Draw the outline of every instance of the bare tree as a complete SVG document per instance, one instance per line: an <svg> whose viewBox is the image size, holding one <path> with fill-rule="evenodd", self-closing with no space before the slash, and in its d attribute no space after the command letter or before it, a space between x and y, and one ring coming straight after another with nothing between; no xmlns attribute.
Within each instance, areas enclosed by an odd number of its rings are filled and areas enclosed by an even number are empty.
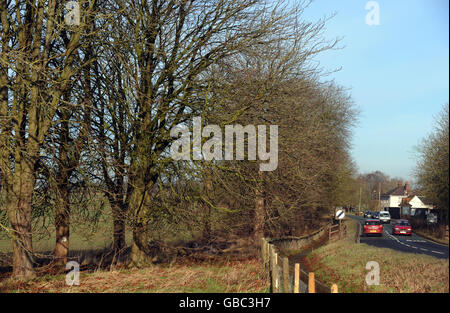
<svg viewBox="0 0 450 313"><path fill-rule="evenodd" d="M0 159L0 166L4 181L4 186L14 251L14 277L28 278L34 275L31 225L32 209L32 199L41 149L48 133L54 122L55 115L64 94L68 92L74 77L83 68L74 66L77 52L80 45L80 39L86 28L86 24L84 20L78 25L66 25L64 21L64 8L58 1L29 0L25 1L1 1L2 31L2 47L0 59L2 74L2 89L0 148L2 152ZM81 5L83 16L87 19L92 13L97 1L85 1Z"/></svg>
<svg viewBox="0 0 450 313"><path fill-rule="evenodd" d="M260 40L268 40L264 36L276 27L281 17L280 13L269 14L272 8L257 0L239 1L155 1L116 1L122 13L125 32L118 34L129 46L128 58L123 66L134 90L129 99L135 115L132 124L133 139L132 144L129 183L133 191L130 197L129 210L133 232L133 240L131 264L139 266L149 263L148 236L148 216L153 206L152 197L162 170L171 160L167 155L167 149L170 142L169 130L175 125L186 122L203 110L204 104L199 96L207 86L204 82L205 72L213 64Z"/></svg>
<svg viewBox="0 0 450 313"><path fill-rule="evenodd" d="M416 171L416 176L420 187L425 196L429 197L440 211L440 223L444 224L448 224L449 194L449 108L447 103L436 119L436 123L434 132L424 139L418 149L418 159Z"/></svg>

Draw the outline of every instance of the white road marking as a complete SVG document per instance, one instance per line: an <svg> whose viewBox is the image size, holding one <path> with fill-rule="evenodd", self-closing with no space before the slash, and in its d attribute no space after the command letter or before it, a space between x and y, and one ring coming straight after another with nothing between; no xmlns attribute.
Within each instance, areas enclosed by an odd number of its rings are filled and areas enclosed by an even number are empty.
<svg viewBox="0 0 450 313"><path fill-rule="evenodd" d="M442 252L433 250L423 249L425 248L419 248L415 246L407 244L401 241L396 237L385 230L383 230L386 235L391 239L396 241L401 244L413 249L419 249L423 251L430 251L434 253L443 255L446 253ZM407 242L425 243L429 242L427 240L411 239L406 239ZM361 225L362 227L362 224Z"/></svg>
<svg viewBox="0 0 450 313"><path fill-rule="evenodd" d="M401 243L399 240L400 239L398 239L392 235L390 234L386 231L385 232L389 237L398 242Z"/></svg>
<svg viewBox="0 0 450 313"><path fill-rule="evenodd" d="M394 236L390 234L386 231L384 231L388 236L389 237L394 240L401 244L410 248L417 249L419 249L419 248L415 246L407 244L401 241L397 238ZM424 251L428 251L428 249L420 248L421 249L420 250ZM416 242L412 240L407 240L405 241L412 242ZM444 253L438 252L434 252L437 253L442 254ZM427 242L425 241L418 241L421 242Z"/></svg>

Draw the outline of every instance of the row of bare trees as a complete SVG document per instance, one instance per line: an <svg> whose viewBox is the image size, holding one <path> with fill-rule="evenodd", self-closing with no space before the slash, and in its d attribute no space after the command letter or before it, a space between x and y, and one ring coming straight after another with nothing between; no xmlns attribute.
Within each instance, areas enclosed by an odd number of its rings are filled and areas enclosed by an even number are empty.
<svg viewBox="0 0 450 313"><path fill-rule="evenodd" d="M54 260L65 263L69 251L71 220L74 208L90 206L86 199L106 198L113 215L113 248L117 253L126 246L125 229L132 231L130 266L141 267L151 263L150 241L154 230L164 227L175 229L184 223L206 241L230 233L253 237L298 234L318 225L321 216L334 205L345 204L348 192L342 187L355 173L349 153L351 133L357 113L347 92L332 82L323 82L323 72L314 61L315 56L325 50L336 48L337 41L326 41L321 37L327 19L311 22L303 15L310 2L247 0L79 0L81 22L67 25L65 4L56 0L0 0L1 32L0 71L0 163L2 212L7 212L7 221L0 224L13 241L13 277L29 278L34 276L33 219L52 215L56 234ZM260 172L256 161L238 161L174 161L169 154L172 127L182 124L191 127L195 116L201 116L203 124L279 125L278 168L271 172Z"/></svg>

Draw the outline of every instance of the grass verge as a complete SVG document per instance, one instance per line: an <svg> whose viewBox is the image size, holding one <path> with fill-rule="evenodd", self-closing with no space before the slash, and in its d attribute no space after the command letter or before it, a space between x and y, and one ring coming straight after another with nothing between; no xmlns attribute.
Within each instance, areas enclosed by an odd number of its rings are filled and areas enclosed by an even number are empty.
<svg viewBox="0 0 450 313"><path fill-rule="evenodd" d="M316 278L327 285L337 284L340 292L347 293L351 292L406 293L424 293L449 292L449 261L435 258L431 256L399 252L391 249L374 247L364 244L354 244L354 236L350 236L344 240L338 241L319 248L306 256L303 261L308 270L315 272ZM369 271L365 268L368 261L375 261L379 263L380 269L380 286L367 286L365 279Z"/></svg>
<svg viewBox="0 0 450 313"><path fill-rule="evenodd" d="M445 239L436 237L434 234L434 232L430 232L426 230L422 229L417 229L413 231L418 235L435 242L449 246L449 239L447 238Z"/></svg>

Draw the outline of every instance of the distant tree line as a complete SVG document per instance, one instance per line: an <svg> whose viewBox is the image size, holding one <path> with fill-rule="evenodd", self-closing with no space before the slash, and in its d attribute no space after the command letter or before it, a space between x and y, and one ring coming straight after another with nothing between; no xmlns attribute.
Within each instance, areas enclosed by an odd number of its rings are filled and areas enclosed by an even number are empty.
<svg viewBox="0 0 450 313"><path fill-rule="evenodd" d="M383 208L379 207L381 195L382 195L392 190L397 187L399 183L403 183L404 179L400 177L392 177L378 170L373 172L356 175L352 182L353 190L351 194L353 197L351 201L352 205L357 209L361 204L361 209L368 210L378 210Z"/></svg>

